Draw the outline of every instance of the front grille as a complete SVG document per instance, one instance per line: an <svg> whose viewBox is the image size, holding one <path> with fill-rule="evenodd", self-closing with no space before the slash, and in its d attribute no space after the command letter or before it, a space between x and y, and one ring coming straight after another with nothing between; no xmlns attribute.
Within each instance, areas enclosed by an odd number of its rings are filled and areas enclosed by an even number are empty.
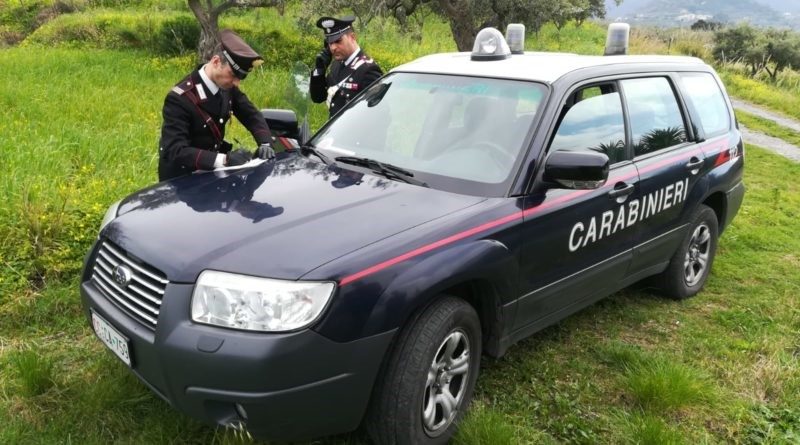
<svg viewBox="0 0 800 445"><path fill-rule="evenodd" d="M129 256L121 249L108 241L104 241L95 260L93 271L92 280L107 298L132 317L151 329L155 328L165 289L168 282L163 273ZM122 271L129 272L127 285L123 286L115 279L115 274L124 275Z"/></svg>

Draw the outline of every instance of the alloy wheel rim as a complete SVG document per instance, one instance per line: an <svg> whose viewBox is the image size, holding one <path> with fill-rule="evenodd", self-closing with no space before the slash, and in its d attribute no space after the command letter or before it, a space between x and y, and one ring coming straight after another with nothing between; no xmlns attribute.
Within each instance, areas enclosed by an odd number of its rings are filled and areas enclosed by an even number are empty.
<svg viewBox="0 0 800 445"><path fill-rule="evenodd" d="M694 286L700 282L704 276L708 268L711 246L711 236L709 227L705 224L700 224L695 229L690 240L684 262L684 277L685 283L689 286Z"/></svg>
<svg viewBox="0 0 800 445"><path fill-rule="evenodd" d="M468 337L462 330L458 329L449 333L438 347L427 374L422 404L422 421L426 434L432 437L440 436L451 424L459 412L466 390L470 369L470 343Z"/></svg>

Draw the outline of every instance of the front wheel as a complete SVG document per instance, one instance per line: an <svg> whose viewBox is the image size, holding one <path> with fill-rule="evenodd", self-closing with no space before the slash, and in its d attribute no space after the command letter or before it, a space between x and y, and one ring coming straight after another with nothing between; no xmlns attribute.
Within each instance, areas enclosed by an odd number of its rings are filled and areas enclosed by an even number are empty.
<svg viewBox="0 0 800 445"><path fill-rule="evenodd" d="M715 212L707 206L701 204L694 213L687 233L678 249L671 259L667 269L657 277L658 285L666 295L675 299L685 299L693 296L701 290L709 275L716 251L718 236L718 222Z"/></svg>
<svg viewBox="0 0 800 445"><path fill-rule="evenodd" d="M472 306L458 298L445 296L435 302L414 320L402 331L383 372L383 378L377 382L367 419L367 430L376 444L444 444L452 437L470 401L478 372L481 353L481 329L478 317Z"/></svg>

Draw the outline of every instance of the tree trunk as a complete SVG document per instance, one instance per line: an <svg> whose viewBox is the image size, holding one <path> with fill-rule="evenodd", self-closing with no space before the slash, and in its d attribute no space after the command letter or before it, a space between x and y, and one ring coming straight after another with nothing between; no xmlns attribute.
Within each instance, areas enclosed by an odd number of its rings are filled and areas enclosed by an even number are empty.
<svg viewBox="0 0 800 445"><path fill-rule="evenodd" d="M456 0L439 0L439 5L448 19L453 37L459 51L471 51L475 37L477 33L472 24L472 16L468 2Z"/></svg>
<svg viewBox="0 0 800 445"><path fill-rule="evenodd" d="M218 26L219 8L212 8L204 9L199 0L188 0L188 5L197 19L200 26L200 36L197 49L198 58L200 62L208 61L214 54L214 50L219 42L218 37Z"/></svg>
<svg viewBox="0 0 800 445"><path fill-rule="evenodd" d="M283 14L283 8L285 4L285 0L227 0L217 1L215 6L215 0L187 0L188 5L191 10L197 19L201 29L200 37L197 50L199 60L202 62L208 61L214 54L214 50L219 42L218 37L218 20L220 15L226 10L234 7L247 8L270 7L278 7L281 15Z"/></svg>

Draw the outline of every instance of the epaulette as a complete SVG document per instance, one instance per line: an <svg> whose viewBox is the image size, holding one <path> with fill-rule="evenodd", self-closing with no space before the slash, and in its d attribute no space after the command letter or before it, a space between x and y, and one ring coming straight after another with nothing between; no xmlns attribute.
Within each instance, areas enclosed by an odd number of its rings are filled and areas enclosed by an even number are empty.
<svg viewBox="0 0 800 445"><path fill-rule="evenodd" d="M352 65L352 69L357 69L361 66L365 64L374 64L374 60L372 58L368 58L366 55L361 55Z"/></svg>
<svg viewBox="0 0 800 445"><path fill-rule="evenodd" d="M178 95L182 95L184 94L191 89L193 84L191 80L186 80L180 82L176 85L170 90Z"/></svg>

